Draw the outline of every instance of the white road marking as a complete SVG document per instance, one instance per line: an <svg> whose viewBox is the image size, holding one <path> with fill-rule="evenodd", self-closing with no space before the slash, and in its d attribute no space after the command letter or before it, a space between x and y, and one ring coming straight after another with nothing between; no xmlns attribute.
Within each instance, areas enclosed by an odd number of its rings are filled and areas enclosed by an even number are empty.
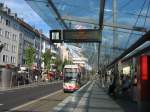
<svg viewBox="0 0 150 112"><path fill-rule="evenodd" d="M75 98L79 92L85 88L90 82L91 84L91 81L88 82L88 83L83 86L78 90L70 96L69 96L66 98L55 107L51 110L55 111L53 112L57 111L55 112L60 111L61 111L66 104L70 101L75 102L75 99L77 98ZM70 108L67 107L68 110L66 110L70 112L74 110L75 109L70 107Z"/></svg>
<svg viewBox="0 0 150 112"><path fill-rule="evenodd" d="M84 110L81 108L77 108L81 106L86 106L86 103L88 99L89 94L90 95L89 91L90 92L95 82L92 82L92 83L88 89L86 93L84 93L84 94L80 100L77 106L73 112L82 112Z"/></svg>
<svg viewBox="0 0 150 112"><path fill-rule="evenodd" d="M29 105L33 103L35 103L41 100L56 94L62 91L62 90L63 89L59 90L46 96L39 98L35 100L33 100L29 102L24 104L11 109L9 110L12 111L17 110Z"/></svg>

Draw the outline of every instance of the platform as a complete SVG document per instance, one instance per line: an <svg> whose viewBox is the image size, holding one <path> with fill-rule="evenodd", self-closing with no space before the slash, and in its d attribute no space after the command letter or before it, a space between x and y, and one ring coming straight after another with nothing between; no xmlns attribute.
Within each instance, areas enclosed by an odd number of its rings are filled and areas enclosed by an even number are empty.
<svg viewBox="0 0 150 112"><path fill-rule="evenodd" d="M55 112L134 112L132 111L136 112L136 104L133 103L133 102L121 100L122 99L114 99L108 95L104 88L102 88L98 80L96 81L97 80L89 82L87 84L78 91L74 93L68 97L62 102L57 105L52 111Z"/></svg>

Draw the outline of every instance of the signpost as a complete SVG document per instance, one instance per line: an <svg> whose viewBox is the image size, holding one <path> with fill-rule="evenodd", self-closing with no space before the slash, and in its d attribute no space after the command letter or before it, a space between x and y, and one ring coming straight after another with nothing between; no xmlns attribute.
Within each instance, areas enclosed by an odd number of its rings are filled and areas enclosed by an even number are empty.
<svg viewBox="0 0 150 112"><path fill-rule="evenodd" d="M53 43L61 43L62 41L61 30L50 30L50 41Z"/></svg>
<svg viewBox="0 0 150 112"><path fill-rule="evenodd" d="M51 30L50 33L50 40L54 43L62 43L60 42L73 43L71 42L76 43L93 42L101 42L100 30L96 29L73 29L69 30L61 30L63 31L59 30Z"/></svg>
<svg viewBox="0 0 150 112"><path fill-rule="evenodd" d="M94 29L81 29L75 30L77 29L74 29L70 30L64 30L63 33L63 38L64 42L76 42L74 43L79 42L100 42L101 38L100 40L100 30Z"/></svg>

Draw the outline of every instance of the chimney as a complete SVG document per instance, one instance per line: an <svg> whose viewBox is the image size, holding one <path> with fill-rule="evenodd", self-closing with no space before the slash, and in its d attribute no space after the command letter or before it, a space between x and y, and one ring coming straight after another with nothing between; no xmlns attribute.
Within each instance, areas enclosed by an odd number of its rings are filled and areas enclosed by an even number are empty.
<svg viewBox="0 0 150 112"><path fill-rule="evenodd" d="M14 13L14 18L17 19L17 13Z"/></svg>
<svg viewBox="0 0 150 112"><path fill-rule="evenodd" d="M9 7L7 10L8 15L9 14L11 13L11 9Z"/></svg>

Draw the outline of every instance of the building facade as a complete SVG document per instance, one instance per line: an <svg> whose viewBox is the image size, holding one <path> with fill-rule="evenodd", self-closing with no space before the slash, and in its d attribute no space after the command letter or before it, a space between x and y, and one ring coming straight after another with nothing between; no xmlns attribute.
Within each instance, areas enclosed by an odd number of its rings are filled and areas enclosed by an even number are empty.
<svg viewBox="0 0 150 112"><path fill-rule="evenodd" d="M42 45L41 48L42 50L41 55L47 51L49 49L51 49L50 41L49 40L46 36L42 35L41 37L42 37L41 41ZM41 61L41 67L44 68L45 68L44 62Z"/></svg>
<svg viewBox="0 0 150 112"><path fill-rule="evenodd" d="M16 14L11 14L10 9L6 7L3 7L3 4L0 4L0 43L5 45L3 49L0 54L0 65L12 64L13 65L17 66L19 62L18 61L18 53L19 45L18 47L19 43L19 36L20 32L19 30L19 26L16 20L17 18L16 19Z"/></svg>
<svg viewBox="0 0 150 112"><path fill-rule="evenodd" d="M5 44L5 46L0 54L0 65L5 65L9 64L17 66L20 65L24 65L25 63L25 49L31 45L31 46L35 48L36 54L35 59L35 63L33 63L37 66L41 66L42 61L41 60L41 56L46 50L50 48L50 43L48 38L44 35L34 28L32 27L21 19L17 18L17 14L11 13L11 10L3 5L4 4L0 4L0 44Z"/></svg>
<svg viewBox="0 0 150 112"><path fill-rule="evenodd" d="M62 44L57 44L57 46L59 50L59 54L62 61L67 60L73 61L72 60L72 56L69 50L70 49L68 49Z"/></svg>

